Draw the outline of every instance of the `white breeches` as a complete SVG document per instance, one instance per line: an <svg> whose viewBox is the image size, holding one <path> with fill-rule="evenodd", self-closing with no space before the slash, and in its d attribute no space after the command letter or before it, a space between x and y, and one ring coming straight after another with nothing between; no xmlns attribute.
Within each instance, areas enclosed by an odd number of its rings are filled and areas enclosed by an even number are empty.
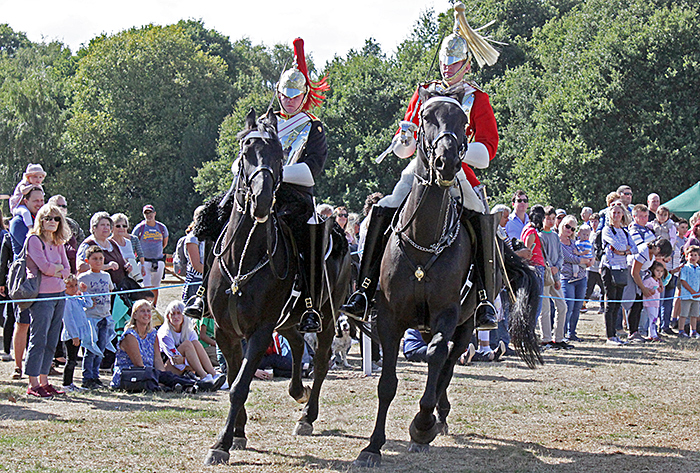
<svg viewBox="0 0 700 473"><path fill-rule="evenodd" d="M398 208L410 191L413 183L414 173L417 166L417 158L413 158L402 172L399 180L396 184L391 194L384 197L376 204L382 207L389 208ZM460 169L456 176L457 182L457 186L450 189L450 194L459 200L465 208L481 213L485 212L484 206L482 202L467 179L463 169Z"/></svg>

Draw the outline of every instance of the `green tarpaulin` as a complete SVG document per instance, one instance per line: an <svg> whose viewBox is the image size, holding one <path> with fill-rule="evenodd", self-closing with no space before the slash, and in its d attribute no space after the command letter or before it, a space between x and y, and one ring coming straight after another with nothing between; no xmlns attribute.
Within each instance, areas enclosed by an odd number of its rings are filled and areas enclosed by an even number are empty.
<svg viewBox="0 0 700 473"><path fill-rule="evenodd" d="M689 219L695 212L700 211L700 181L679 195L664 204L663 205L669 208L672 213L681 218Z"/></svg>

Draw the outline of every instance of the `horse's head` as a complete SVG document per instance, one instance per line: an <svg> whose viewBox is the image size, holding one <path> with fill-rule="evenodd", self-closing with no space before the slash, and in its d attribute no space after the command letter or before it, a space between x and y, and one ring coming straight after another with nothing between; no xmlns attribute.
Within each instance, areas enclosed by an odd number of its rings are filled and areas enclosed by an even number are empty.
<svg viewBox="0 0 700 473"><path fill-rule="evenodd" d="M468 122L468 118L457 99L449 95L438 95L422 88L419 92L422 103L419 133L419 155L422 163L428 172L430 183L434 183L442 187L451 187L455 181L455 177L461 166L461 157L467 146L465 131Z"/></svg>
<svg viewBox="0 0 700 473"><path fill-rule="evenodd" d="M246 128L237 135L240 141L240 185L245 188L247 201L249 201L251 216L261 223L266 221L274 204L275 194L282 180L283 151L277 135L277 118L271 110L256 120L255 111L251 109L245 120Z"/></svg>

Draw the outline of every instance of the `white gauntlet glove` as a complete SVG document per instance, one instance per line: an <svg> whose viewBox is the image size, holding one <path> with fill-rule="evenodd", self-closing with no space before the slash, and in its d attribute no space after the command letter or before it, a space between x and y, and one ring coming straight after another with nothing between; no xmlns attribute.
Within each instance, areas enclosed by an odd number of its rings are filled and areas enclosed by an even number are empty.
<svg viewBox="0 0 700 473"><path fill-rule="evenodd" d="M311 187L315 185L315 182L312 174L307 164L303 163L297 163L295 164L285 165L283 168L283 182L306 187Z"/></svg>

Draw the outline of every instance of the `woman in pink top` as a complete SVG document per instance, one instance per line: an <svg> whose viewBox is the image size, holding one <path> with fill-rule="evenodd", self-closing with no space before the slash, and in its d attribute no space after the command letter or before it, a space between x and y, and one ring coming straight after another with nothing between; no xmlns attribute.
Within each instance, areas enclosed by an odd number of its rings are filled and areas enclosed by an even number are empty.
<svg viewBox="0 0 700 473"><path fill-rule="evenodd" d="M51 397L65 392L55 389L48 381L48 375L61 330L65 300L60 298L64 296L65 286L63 279L70 274L69 265L64 244L71 237L71 232L59 208L55 205L47 204L40 208L36 216L34 226L30 231L26 241L27 267L28 277L36 277L41 274L38 300L31 305L30 337L25 370L29 380L27 394L39 397Z"/></svg>

